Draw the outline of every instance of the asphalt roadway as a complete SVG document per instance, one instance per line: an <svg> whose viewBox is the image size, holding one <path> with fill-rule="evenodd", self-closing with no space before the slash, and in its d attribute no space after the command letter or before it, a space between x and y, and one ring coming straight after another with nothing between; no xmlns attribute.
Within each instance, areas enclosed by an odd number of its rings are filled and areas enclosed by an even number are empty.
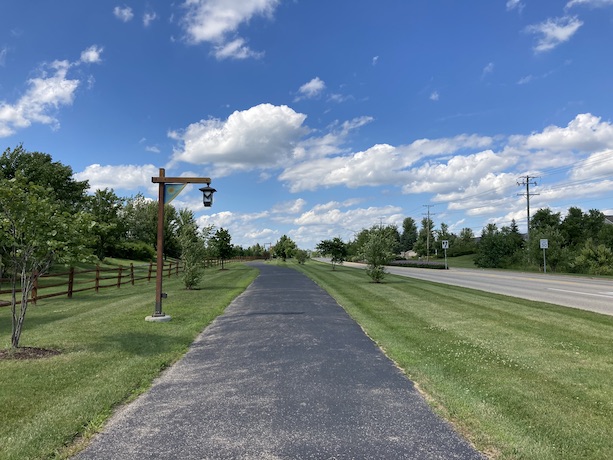
<svg viewBox="0 0 613 460"><path fill-rule="evenodd" d="M329 295L308 278L294 269L259 263L260 275L195 341L185 357L161 375L149 391L117 412L106 426L76 458L81 459L444 459L485 459L443 420L433 413L415 387L364 333L361 329Z"/></svg>

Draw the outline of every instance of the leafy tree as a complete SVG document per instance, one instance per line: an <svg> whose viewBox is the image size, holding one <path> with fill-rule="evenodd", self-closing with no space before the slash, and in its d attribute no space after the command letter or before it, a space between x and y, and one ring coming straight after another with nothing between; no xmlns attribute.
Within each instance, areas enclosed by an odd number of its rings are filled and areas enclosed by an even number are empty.
<svg viewBox="0 0 613 460"><path fill-rule="evenodd" d="M546 251L546 256L547 270L556 271L564 270L568 265L570 256L569 251L565 244L564 238L560 229L551 227L546 227L539 231L532 233L530 238L528 250L531 261L541 267L543 266L543 251L540 247L540 239L548 239L548 248Z"/></svg>
<svg viewBox="0 0 613 460"><path fill-rule="evenodd" d="M294 252L297 248L297 244L286 235L283 235L277 242L273 248L273 252L285 262L287 258L291 258L293 256Z"/></svg>
<svg viewBox="0 0 613 460"><path fill-rule="evenodd" d="M381 227L371 229L367 241L362 245L360 257L367 263L366 274L376 283L380 283L386 274L385 267L394 257L394 253L393 249L396 244L392 235L383 228Z"/></svg>
<svg viewBox="0 0 613 460"><path fill-rule="evenodd" d="M300 249L297 249L294 255L299 264L304 264L309 257L308 252L304 250Z"/></svg>
<svg viewBox="0 0 613 460"><path fill-rule="evenodd" d="M400 239L400 251L404 252L412 250L416 241L418 236L418 232L416 224L413 218L408 217L403 220L402 226L403 230Z"/></svg>
<svg viewBox="0 0 613 460"><path fill-rule="evenodd" d="M331 257L332 267L334 271L336 264L342 264L346 259L348 252L347 245L338 237L336 237L331 240L324 240L319 243L315 248L323 255L328 255Z"/></svg>
<svg viewBox="0 0 613 460"><path fill-rule="evenodd" d="M191 210L185 209L181 209L178 214L178 220L179 234L178 239L181 251L181 260L184 268L182 277L185 288L190 290L197 286L201 278L204 267L204 261L206 257L206 249L204 235L209 235L206 231L203 233L199 233L194 214ZM209 228L208 233L212 229Z"/></svg>
<svg viewBox="0 0 613 460"><path fill-rule="evenodd" d="M588 239L571 265L572 268L576 271L593 275L613 275L613 252L611 248L604 245L605 244L596 245L592 239Z"/></svg>
<svg viewBox="0 0 613 460"><path fill-rule="evenodd" d="M477 252L475 259L475 264L482 268L504 268L510 266L516 259L518 252L523 246L523 238L519 232L517 225L513 221L510 227L505 226L500 229L497 228L496 224L490 223L483 229Z"/></svg>
<svg viewBox="0 0 613 460"><path fill-rule="evenodd" d="M548 208L542 208L537 210L531 218L530 223L530 230L532 234L533 230L535 232L543 231L547 228L557 229L560 227L561 221L561 213L554 213Z"/></svg>
<svg viewBox="0 0 613 460"><path fill-rule="evenodd" d="M213 253L217 258L221 260L222 266L222 271L224 268L224 261L231 258L233 255L234 248L231 243L231 236L228 230L221 228L216 231L214 235L210 238L209 243Z"/></svg>
<svg viewBox="0 0 613 460"><path fill-rule="evenodd" d="M67 210L65 204L58 201L48 189L39 185L29 183L18 173L16 178L10 180L0 179L0 254L3 265L9 276L12 290L11 303L12 322L11 347L18 348L28 306L28 299L37 277L47 271L53 262L73 263L86 257L89 252L87 237L90 224L85 213L74 214ZM19 312L17 297L18 289L21 294Z"/></svg>
<svg viewBox="0 0 613 460"><path fill-rule="evenodd" d="M125 237L126 231L125 220L121 218L123 206L123 200L116 195L112 189L105 189L103 190L97 190L93 196L89 196L86 203L86 210L90 213L92 218L96 225L91 230L94 241L94 252L98 259L102 260L107 256L116 252L120 243Z"/></svg>
<svg viewBox="0 0 613 460"><path fill-rule="evenodd" d="M127 199L124 212L124 217L128 230L127 239L130 241L142 241L152 246L157 249L157 225L158 205L157 201L150 200L146 198L140 193L133 197ZM167 203L164 207L164 255L167 257L180 257L180 246L178 240L178 235L177 210L171 205Z"/></svg>
<svg viewBox="0 0 613 460"><path fill-rule="evenodd" d="M37 152L27 152L21 144L13 149L7 148L0 158L0 178L12 179L18 176L26 183L33 183L46 188L48 193L56 200L75 211L81 208L86 202L86 192L89 186L87 181L74 181L72 168L59 162L54 162L49 154Z"/></svg>
<svg viewBox="0 0 613 460"><path fill-rule="evenodd" d="M413 248L419 256L430 256L434 254L434 225L432 219L423 218L421 224L421 228L418 234L417 241L416 241ZM429 242L429 253L428 250L428 240Z"/></svg>
<svg viewBox="0 0 613 460"><path fill-rule="evenodd" d="M571 207L561 224L560 228L564 237L566 244L571 247L576 247L582 244L586 240L584 216L582 210L577 207Z"/></svg>
<svg viewBox="0 0 613 460"><path fill-rule="evenodd" d="M476 253L477 249L477 246L475 242L475 236L473 231L469 228L463 228L457 238L455 238L448 251L448 256L452 257L457 256Z"/></svg>

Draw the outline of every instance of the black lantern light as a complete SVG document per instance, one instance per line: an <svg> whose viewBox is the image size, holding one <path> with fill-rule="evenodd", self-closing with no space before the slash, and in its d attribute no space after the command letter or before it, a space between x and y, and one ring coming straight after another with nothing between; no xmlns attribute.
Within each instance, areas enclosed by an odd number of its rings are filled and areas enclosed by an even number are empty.
<svg viewBox="0 0 613 460"><path fill-rule="evenodd" d="M217 190L211 187L210 188L210 184L206 184L208 185L199 189L203 194L203 203L204 207L211 207L213 202L213 195L216 191Z"/></svg>

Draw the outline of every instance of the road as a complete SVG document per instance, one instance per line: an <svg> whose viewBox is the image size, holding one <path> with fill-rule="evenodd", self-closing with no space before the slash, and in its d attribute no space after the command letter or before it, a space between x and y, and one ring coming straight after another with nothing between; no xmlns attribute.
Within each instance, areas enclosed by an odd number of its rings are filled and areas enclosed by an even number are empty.
<svg viewBox="0 0 613 460"><path fill-rule="evenodd" d="M584 277L565 275L503 271L478 269L468 269L452 268L448 270L433 270L410 267L387 267L387 271L393 274L464 287L532 300L541 301L564 306L586 310L609 315L613 315L613 281L608 279ZM345 266L364 268L364 264L345 262ZM330 261L322 258L317 260Z"/></svg>

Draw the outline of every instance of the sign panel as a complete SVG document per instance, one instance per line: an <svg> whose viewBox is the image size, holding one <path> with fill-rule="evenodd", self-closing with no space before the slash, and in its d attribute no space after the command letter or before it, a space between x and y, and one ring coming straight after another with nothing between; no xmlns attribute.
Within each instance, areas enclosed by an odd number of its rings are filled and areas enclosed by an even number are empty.
<svg viewBox="0 0 613 460"><path fill-rule="evenodd" d="M442 248L444 249L448 249L449 247L449 241L447 240L442 240Z"/></svg>
<svg viewBox="0 0 613 460"><path fill-rule="evenodd" d="M540 248L543 249L548 249L548 239L540 239Z"/></svg>

